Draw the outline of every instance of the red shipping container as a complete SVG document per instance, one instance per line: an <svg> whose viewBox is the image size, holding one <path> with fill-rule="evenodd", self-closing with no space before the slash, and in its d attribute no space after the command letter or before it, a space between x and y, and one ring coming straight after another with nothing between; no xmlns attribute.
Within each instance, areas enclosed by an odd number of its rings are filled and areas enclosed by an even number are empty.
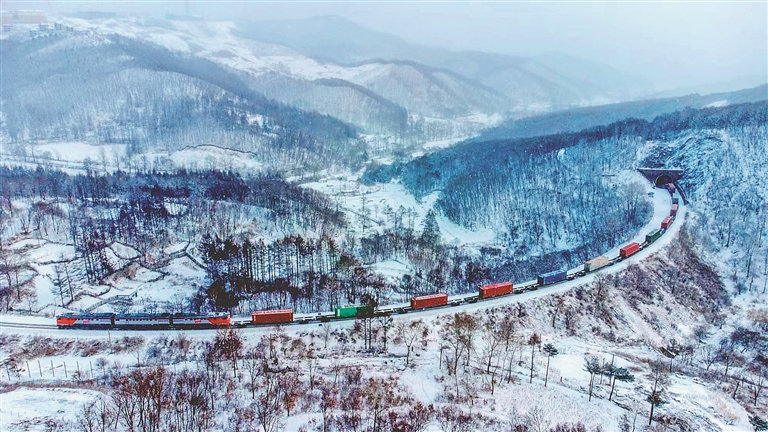
<svg viewBox="0 0 768 432"><path fill-rule="evenodd" d="M677 213L679 208L678 204L673 204L671 207L670 216L676 216Z"/></svg>
<svg viewBox="0 0 768 432"><path fill-rule="evenodd" d="M661 227L662 229L666 229L670 227L674 220L675 219L671 216L666 216L661 223Z"/></svg>
<svg viewBox="0 0 768 432"><path fill-rule="evenodd" d="M424 308L440 306L448 304L448 295L444 293L439 293L437 294L429 295L425 296L415 297L411 299L411 309L420 309Z"/></svg>
<svg viewBox="0 0 768 432"><path fill-rule="evenodd" d="M252 314L252 323L257 324L268 324L289 323L293 321L293 311L289 309L289 310L253 311Z"/></svg>
<svg viewBox="0 0 768 432"><path fill-rule="evenodd" d="M502 282L481 287L479 290L479 297L482 299L508 294L513 291L513 284L510 282Z"/></svg>
<svg viewBox="0 0 768 432"><path fill-rule="evenodd" d="M626 258L634 254L640 250L640 246L638 243L634 242L620 248L620 256L624 258Z"/></svg>

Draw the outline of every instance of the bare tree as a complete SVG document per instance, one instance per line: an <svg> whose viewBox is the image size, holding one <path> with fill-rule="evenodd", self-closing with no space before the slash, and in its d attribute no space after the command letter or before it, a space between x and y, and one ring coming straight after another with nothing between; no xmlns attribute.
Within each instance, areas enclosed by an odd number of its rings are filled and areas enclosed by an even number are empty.
<svg viewBox="0 0 768 432"><path fill-rule="evenodd" d="M666 366L660 361L654 361L651 365L651 379L653 380L653 384L650 395L645 399L650 403L649 426L652 424L654 410L656 407L660 407L666 404L667 402L663 397L663 389L660 387L666 382L667 376Z"/></svg>
<svg viewBox="0 0 768 432"><path fill-rule="evenodd" d="M548 416L544 410L538 406L533 406L525 415L525 422L528 427L531 431L540 432L544 432L549 429L550 421Z"/></svg>
<svg viewBox="0 0 768 432"><path fill-rule="evenodd" d="M239 334L232 328L218 330L212 347L213 349L213 354L217 357L229 360L232 364L233 374L237 374L237 363L243 346L243 342Z"/></svg>
<svg viewBox="0 0 768 432"><path fill-rule="evenodd" d="M753 397L753 405L756 407L761 393L766 383L767 379L765 369L759 365L755 365L750 368L751 376L751 380L749 384L751 393Z"/></svg>
<svg viewBox="0 0 768 432"><path fill-rule="evenodd" d="M283 399L282 396L283 388L277 374L269 371L264 372L256 379L256 398L253 404L259 423L265 432L276 432L279 430L282 413L284 408L282 404Z"/></svg>
<svg viewBox="0 0 768 432"><path fill-rule="evenodd" d="M400 321L395 325L396 341L403 344L407 348L406 361L406 365L410 365L410 355L413 349L413 347L422 335L426 327L422 319L410 322Z"/></svg>
<svg viewBox="0 0 768 432"><path fill-rule="evenodd" d="M709 371L710 367L717 361L717 349L711 345L704 345L701 349L702 355L701 357L706 367L706 371Z"/></svg>
<svg viewBox="0 0 768 432"><path fill-rule="evenodd" d="M476 428L474 417L463 412L459 406L454 405L452 406L445 406L438 410L437 411L437 421L440 425L442 431L447 432L474 432Z"/></svg>

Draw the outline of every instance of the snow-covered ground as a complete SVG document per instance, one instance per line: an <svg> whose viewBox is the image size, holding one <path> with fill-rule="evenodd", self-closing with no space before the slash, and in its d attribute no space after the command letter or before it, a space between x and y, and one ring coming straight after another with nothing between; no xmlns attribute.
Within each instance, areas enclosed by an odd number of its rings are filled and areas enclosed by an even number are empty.
<svg viewBox="0 0 768 432"><path fill-rule="evenodd" d="M225 21L166 21L164 26L155 26L142 19L121 19L87 20L66 17L63 21L79 30L92 30L107 34L114 33L155 43L170 50L205 57L236 69L250 72L256 75L269 72L279 72L309 80L328 78L335 78L353 81L379 68L377 62L354 67L348 67L330 63L322 63L302 55L287 47L255 41L235 36L236 24Z"/></svg>
<svg viewBox="0 0 768 432"><path fill-rule="evenodd" d="M121 144L102 144L98 145L85 142L53 142L51 143L40 143L30 146L30 155L24 158L0 152L0 161L7 164L15 164L34 168L39 165L47 166L73 174L84 172L86 168L99 172L113 172L118 169L127 170L126 146ZM265 167L256 154L223 148L213 145L199 145L192 147L188 147L172 152L154 151L133 156L133 165L143 168L203 170L214 169L225 171L229 170L247 175L263 171Z"/></svg>
<svg viewBox="0 0 768 432"><path fill-rule="evenodd" d="M90 403L100 396L100 392L82 389L51 386L53 387L27 388L22 387L0 394L0 430L7 431L50 431L50 425L46 423L46 419L52 418L64 422L70 422L75 423L80 407L85 403Z"/></svg>
<svg viewBox="0 0 768 432"><path fill-rule="evenodd" d="M591 273L580 278L516 295L498 298L476 303L469 303L458 306L431 310L395 316L395 319L430 319L460 311L471 312L489 309L511 303L517 303L567 291L576 287L592 283L596 273ZM620 263L601 269L600 274L611 274L619 272L636 263L658 252L669 244L683 226L686 215L686 206L681 205L675 222L669 230L655 243ZM141 281L121 281L121 285L137 289L144 287L139 293L139 302L156 301L171 301L176 296L190 295L189 289L185 289L173 283L172 278L166 278L143 286ZM661 220L669 214L671 203L670 195L664 189L656 189L653 196L654 214L650 221L632 241L643 242L646 233L660 226ZM180 278L188 278L193 279L201 276L202 270L187 258L181 258L174 261L163 270ZM377 263L374 268L389 277L395 277L410 272L407 265L395 260ZM0 315L0 326L4 323L20 323L51 324L50 318L40 317L28 317L22 322L16 315ZM618 247L605 254L610 257L618 256ZM348 322L335 322L324 325L338 326L348 326ZM527 285L535 281L512 281L517 285ZM259 332L263 329L248 328L246 332ZM26 330L15 328L9 330L16 332ZM84 336L92 333L86 331L82 331ZM581 270L580 266L570 271Z"/></svg>
<svg viewBox="0 0 768 432"><path fill-rule="evenodd" d="M396 212L401 208L409 212L401 219L408 224L412 222L415 229L420 229L427 213L434 205L439 196L439 192L435 192L418 202L400 183L387 183L370 186L363 185L350 176L349 178L333 179L303 184L303 186L317 190L330 196L346 213L356 230L362 232L362 221L363 215L368 214L366 225L367 233L372 230L379 231L385 228L393 226L386 213L388 208ZM443 241L449 244L453 244L469 246L477 244L491 242L495 236L494 232L490 229L472 231L457 225L439 214L437 220Z"/></svg>

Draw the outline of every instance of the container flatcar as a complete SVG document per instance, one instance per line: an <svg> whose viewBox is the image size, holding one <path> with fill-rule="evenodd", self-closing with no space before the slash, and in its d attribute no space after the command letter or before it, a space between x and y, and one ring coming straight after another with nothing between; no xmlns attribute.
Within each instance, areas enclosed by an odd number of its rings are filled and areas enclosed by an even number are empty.
<svg viewBox="0 0 768 432"><path fill-rule="evenodd" d="M479 298L484 299L512 293L513 289L513 284L510 282L504 282L483 286L479 288Z"/></svg>
<svg viewBox="0 0 768 432"><path fill-rule="evenodd" d="M584 267L584 272L591 272L606 266L610 264L610 260L604 256L598 257L585 262Z"/></svg>
<svg viewBox="0 0 768 432"><path fill-rule="evenodd" d="M547 273L539 275L537 279L539 285L544 285L559 282L565 280L567 276L567 270L558 270Z"/></svg>
<svg viewBox="0 0 768 432"><path fill-rule="evenodd" d="M251 322L254 324L277 324L293 322L293 310L289 309L285 310L279 310L257 311L252 312L252 318Z"/></svg>
<svg viewBox="0 0 768 432"><path fill-rule="evenodd" d="M625 258L632 256L640 250L640 246L637 242L633 242L628 244L621 248L620 249L620 254L619 252L620 257Z"/></svg>
<svg viewBox="0 0 768 432"><path fill-rule="evenodd" d="M444 293L435 294L417 297L413 297L411 300L411 309L420 309L432 307L443 306L448 304L448 295Z"/></svg>
<svg viewBox="0 0 768 432"><path fill-rule="evenodd" d="M661 225L661 229L668 229L672 224L674 220L675 219L671 216L668 216L662 220Z"/></svg>
<svg viewBox="0 0 768 432"><path fill-rule="evenodd" d="M662 234L662 230L656 229L647 234L646 237L646 242L650 244L654 242L660 238Z"/></svg>
<svg viewBox="0 0 768 432"><path fill-rule="evenodd" d="M674 204L671 206L670 215L671 216L675 217L677 213L679 208L678 204Z"/></svg>
<svg viewBox="0 0 768 432"><path fill-rule="evenodd" d="M675 197L672 197L672 204L679 204L679 198Z"/></svg>
<svg viewBox="0 0 768 432"><path fill-rule="evenodd" d="M338 318L344 318L357 317L368 316L373 315L373 307L366 305L347 305L345 306L339 306L334 309L334 316Z"/></svg>

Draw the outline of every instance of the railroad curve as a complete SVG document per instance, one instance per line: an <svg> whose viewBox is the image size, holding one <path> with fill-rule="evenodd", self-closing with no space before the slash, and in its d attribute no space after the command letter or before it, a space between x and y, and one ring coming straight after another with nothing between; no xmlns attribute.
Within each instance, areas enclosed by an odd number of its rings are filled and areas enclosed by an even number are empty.
<svg viewBox="0 0 768 432"><path fill-rule="evenodd" d="M593 281L596 274L607 274L616 273L626 268L629 264L643 260L667 246L679 231L685 220L688 208L681 202L675 221L658 240L644 247L634 255L609 266L578 276L574 275L582 270L583 266L567 270L568 276L573 278L565 281L515 293L481 300L476 292L449 296L449 305L419 310L410 310L409 303L392 304L379 307L379 311L390 314L394 319L413 319L435 317L460 311L468 312L521 302L536 298L564 292ZM654 214L647 225L639 229L638 235L622 244L633 242L643 244L647 232L660 226L661 221L671 212L672 200L665 189L651 189L654 193L653 200ZM0 315L0 328L11 330L57 330L57 325L41 322L19 322L11 320L20 318L12 315ZM340 319L331 319L334 312L316 312L305 314L296 314L292 323L282 325L298 325L312 321L321 321L326 324L354 321L355 317ZM232 325L250 330L270 328L278 325L270 325L248 326L249 321L241 317L232 319ZM187 331L183 329L114 329L110 331L121 333L142 332ZM515 284L516 292L519 287L532 288L537 282L533 280ZM67 334L81 330L91 334L99 333L89 329L67 329ZM618 255L618 247L602 254L608 256ZM193 332L215 332L215 329L200 329ZM407 313L403 314L393 313L399 309L406 309ZM34 317L24 317L30 319Z"/></svg>

